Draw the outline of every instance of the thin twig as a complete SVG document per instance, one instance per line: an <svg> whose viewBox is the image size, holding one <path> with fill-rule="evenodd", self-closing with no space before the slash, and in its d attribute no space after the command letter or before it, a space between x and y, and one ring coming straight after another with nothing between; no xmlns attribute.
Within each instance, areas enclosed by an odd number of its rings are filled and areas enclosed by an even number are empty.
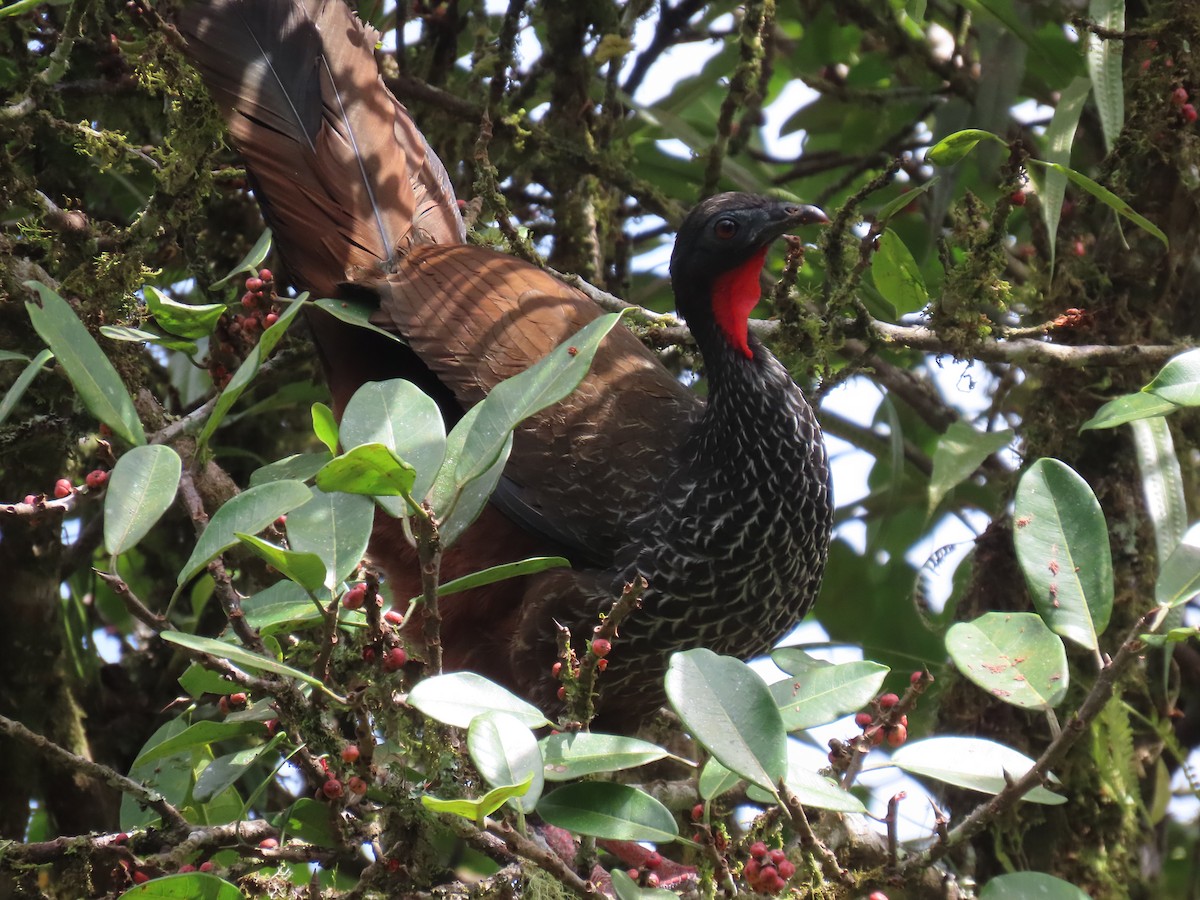
<svg viewBox="0 0 1200 900"><path fill-rule="evenodd" d="M826 876L843 884L853 884L853 879L849 872L841 866L833 852L814 833L798 797L781 781L779 785L780 794L784 802L783 806L795 831L799 836L803 847L818 859Z"/></svg>

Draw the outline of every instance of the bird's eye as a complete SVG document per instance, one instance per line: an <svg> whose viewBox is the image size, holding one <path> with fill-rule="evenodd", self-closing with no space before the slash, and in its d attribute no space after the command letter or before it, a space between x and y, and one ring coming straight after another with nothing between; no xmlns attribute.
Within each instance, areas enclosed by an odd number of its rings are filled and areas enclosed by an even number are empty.
<svg viewBox="0 0 1200 900"><path fill-rule="evenodd" d="M715 236L723 240L727 240L733 238L736 234L738 230L738 223L734 220L724 216L716 221L713 228Z"/></svg>

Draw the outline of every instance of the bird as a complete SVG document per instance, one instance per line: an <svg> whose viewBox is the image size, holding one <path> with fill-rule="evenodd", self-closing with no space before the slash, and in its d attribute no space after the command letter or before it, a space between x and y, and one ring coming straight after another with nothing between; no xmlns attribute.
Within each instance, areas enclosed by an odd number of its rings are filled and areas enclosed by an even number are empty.
<svg viewBox="0 0 1200 900"><path fill-rule="evenodd" d="M829 222L822 210L808 204L737 192L708 196L687 214L677 232L669 266L676 305L698 347L709 389L704 401L621 324L605 338L587 375L574 394L520 424L500 484L477 522L444 554L442 579L535 555L563 555L572 564L443 598L441 635L446 669L478 671L546 709L556 707L559 684L552 675L559 624L584 641L626 583L647 580L640 607L622 623L598 686L600 719L629 732L665 703L663 680L672 651L701 646L746 659L767 651L802 619L817 597L827 556L833 509L828 457L815 413L785 368L748 328L768 248L799 226ZM379 36L340 0L210 0L185 4L177 23L188 55L223 113L291 285L314 295L370 301L374 325L403 337L403 345L313 310L309 320L338 417L357 388L370 381L404 377L433 396L450 427L502 380L529 367L602 313L593 300L533 263L469 242L450 177L405 108L384 85L373 53ZM418 562L399 521L379 513L367 552L398 598L420 594Z"/></svg>

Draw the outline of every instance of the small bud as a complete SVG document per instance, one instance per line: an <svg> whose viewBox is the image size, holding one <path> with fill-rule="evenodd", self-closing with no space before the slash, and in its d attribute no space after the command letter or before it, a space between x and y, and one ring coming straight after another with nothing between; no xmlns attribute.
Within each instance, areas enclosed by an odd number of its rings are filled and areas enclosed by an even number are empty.
<svg viewBox="0 0 1200 900"><path fill-rule="evenodd" d="M32 506L36 505L38 499L36 495L31 494L25 496L23 502L27 505Z"/></svg>
<svg viewBox="0 0 1200 900"><path fill-rule="evenodd" d="M565 700L566 694L566 690L565 686L560 686L557 691L557 697L560 701Z"/></svg>
<svg viewBox="0 0 1200 900"><path fill-rule="evenodd" d="M1189 99L1189 93L1184 87L1180 86L1175 89L1171 95L1171 101L1173 105L1181 107L1188 103Z"/></svg>
<svg viewBox="0 0 1200 900"><path fill-rule="evenodd" d="M182 874L184 873L188 873L197 871L196 866L189 864L181 865L177 871Z"/></svg>
<svg viewBox="0 0 1200 900"><path fill-rule="evenodd" d="M1026 195L1023 191L1018 189L1010 194L1010 203L1015 206L1022 207L1026 204Z"/></svg>
<svg viewBox="0 0 1200 900"><path fill-rule="evenodd" d="M647 887L652 888L657 888L660 882L658 875L653 872L647 874L645 881Z"/></svg>
<svg viewBox="0 0 1200 900"><path fill-rule="evenodd" d="M916 685L923 679L924 675L924 671L914 671L910 676L910 684Z"/></svg>
<svg viewBox="0 0 1200 900"><path fill-rule="evenodd" d="M1185 121L1189 123L1197 122L1198 114L1193 104L1189 103L1181 107L1181 112Z"/></svg>
<svg viewBox="0 0 1200 900"><path fill-rule="evenodd" d="M369 646L363 648L362 655L363 660L368 663L373 663L376 657L376 652L374 648Z"/></svg>

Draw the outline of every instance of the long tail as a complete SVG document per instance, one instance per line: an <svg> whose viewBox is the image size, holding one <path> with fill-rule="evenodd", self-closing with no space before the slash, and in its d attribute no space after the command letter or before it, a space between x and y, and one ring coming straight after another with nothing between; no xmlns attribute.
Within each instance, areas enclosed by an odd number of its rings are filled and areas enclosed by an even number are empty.
<svg viewBox="0 0 1200 900"><path fill-rule="evenodd" d="M457 243L465 240L464 228L447 172L403 107L383 84L372 52L379 34L363 23L339 0L209 0L187 4L178 20L192 60L225 113L231 135L247 166L251 181L293 284L321 296L333 296L338 285L367 269L387 269L415 242Z"/></svg>

